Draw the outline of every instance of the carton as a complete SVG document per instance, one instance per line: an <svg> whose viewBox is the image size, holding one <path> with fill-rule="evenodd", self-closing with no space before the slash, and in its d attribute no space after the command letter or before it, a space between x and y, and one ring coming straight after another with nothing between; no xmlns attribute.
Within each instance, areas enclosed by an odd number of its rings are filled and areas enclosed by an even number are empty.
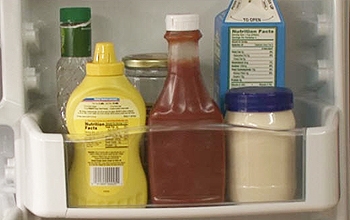
<svg viewBox="0 0 350 220"><path fill-rule="evenodd" d="M285 23L277 3L275 0L232 0L228 8L217 15L215 19L214 54L214 98L224 113L224 101L225 94L230 88L250 86L284 86L285 82Z"/></svg>

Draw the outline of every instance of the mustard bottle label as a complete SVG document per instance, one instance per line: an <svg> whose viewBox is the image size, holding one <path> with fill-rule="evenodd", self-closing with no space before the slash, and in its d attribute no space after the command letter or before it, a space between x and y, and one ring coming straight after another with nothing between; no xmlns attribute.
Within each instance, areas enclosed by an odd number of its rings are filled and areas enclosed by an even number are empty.
<svg viewBox="0 0 350 220"><path fill-rule="evenodd" d="M87 142L84 149L85 161L85 180L94 192L100 195L109 195L117 193L127 183L129 171L129 140L127 135L113 133L100 141ZM74 123L77 128L83 128L86 135L102 132L106 132L131 126L137 126L140 119L140 115L136 106L131 100L118 97L88 97L79 103L74 113Z"/></svg>
<svg viewBox="0 0 350 220"><path fill-rule="evenodd" d="M74 114L74 120L78 120L82 119L84 122L86 118L102 118L100 119L110 118L112 115L114 119L116 115L120 115L121 118L134 118L139 117L139 113L137 108L134 103L130 100L117 97L89 97L83 100L77 107ZM140 119L136 119L137 122ZM107 130L102 130L105 131Z"/></svg>

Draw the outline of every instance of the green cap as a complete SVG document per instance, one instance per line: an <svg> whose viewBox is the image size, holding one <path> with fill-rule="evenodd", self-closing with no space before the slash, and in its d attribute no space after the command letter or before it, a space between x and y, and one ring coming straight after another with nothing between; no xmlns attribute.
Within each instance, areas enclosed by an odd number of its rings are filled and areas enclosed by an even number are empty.
<svg viewBox="0 0 350 220"><path fill-rule="evenodd" d="M60 22L65 23L80 23L89 21L91 17L91 9L87 7L72 7L68 8L61 8L60 11Z"/></svg>

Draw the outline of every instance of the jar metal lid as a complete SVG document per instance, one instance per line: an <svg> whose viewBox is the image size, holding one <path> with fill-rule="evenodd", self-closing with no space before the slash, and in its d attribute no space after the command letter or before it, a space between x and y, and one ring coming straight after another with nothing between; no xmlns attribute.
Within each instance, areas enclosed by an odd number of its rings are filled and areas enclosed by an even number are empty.
<svg viewBox="0 0 350 220"><path fill-rule="evenodd" d="M225 98L226 109L229 111L246 112L271 112L289 110L293 109L293 94L291 90L287 88L281 87L242 87L240 88L235 88L231 89L226 93Z"/></svg>
<svg viewBox="0 0 350 220"><path fill-rule="evenodd" d="M167 66L167 53L146 53L142 54L135 54L126 56L121 59L124 63L126 68L166 68Z"/></svg>

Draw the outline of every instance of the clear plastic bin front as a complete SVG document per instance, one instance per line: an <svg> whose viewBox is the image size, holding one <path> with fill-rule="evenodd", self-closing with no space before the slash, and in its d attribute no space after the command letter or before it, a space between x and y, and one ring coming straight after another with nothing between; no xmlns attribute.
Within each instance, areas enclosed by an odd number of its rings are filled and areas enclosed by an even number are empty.
<svg viewBox="0 0 350 220"><path fill-rule="evenodd" d="M313 118L314 127L302 127L304 120L297 115L297 129L277 131L221 124L209 124L123 128L115 131L91 135L63 135L56 133L50 133L52 118L45 114L27 114L21 122L21 130L25 138L23 177L25 182L24 203L27 208L36 215L44 217L58 217L114 218L117 214L120 218L178 217L185 215L189 217L201 217L209 214L213 216L231 216L247 214L278 213L286 213L298 211L323 210L335 206L339 199L338 150L337 132L338 122L338 110L331 106L326 106L297 100L296 107L312 109L307 116L317 113ZM156 138L157 145L150 145L151 138Z"/></svg>
<svg viewBox="0 0 350 220"><path fill-rule="evenodd" d="M70 135L65 139L68 207L72 208L81 207L108 207L112 208L129 207L180 207L205 206L246 203L253 202L286 202L303 200L304 182L303 157L304 147L305 129L299 129L288 131L275 131L218 124L207 125L187 126L131 128L90 137L82 137ZM157 145L149 145L148 141L153 138L157 138ZM113 147L105 148L95 146L108 145L112 143Z"/></svg>

